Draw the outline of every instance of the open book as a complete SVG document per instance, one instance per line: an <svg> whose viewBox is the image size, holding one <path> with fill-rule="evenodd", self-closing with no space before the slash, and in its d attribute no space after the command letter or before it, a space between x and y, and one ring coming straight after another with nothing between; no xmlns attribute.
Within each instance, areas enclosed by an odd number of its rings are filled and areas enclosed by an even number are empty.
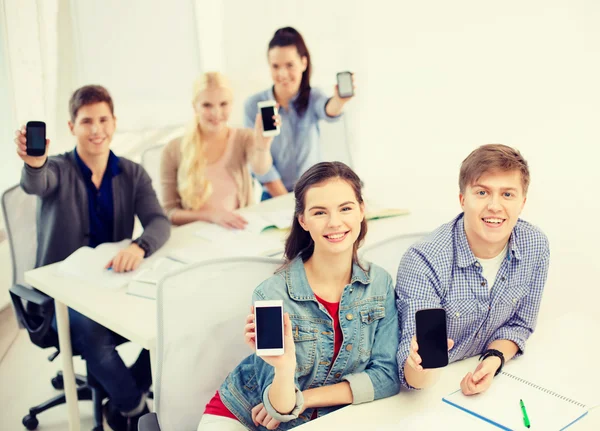
<svg viewBox="0 0 600 431"><path fill-rule="evenodd" d="M58 264L57 271L57 275L83 279L87 282L101 287L112 288L116 289L127 285L135 273L115 273L111 270L105 269L105 266L117 255L119 251L127 247L131 243L131 239L127 239L114 243L104 243L94 248L86 246L79 248L64 260Z"/></svg>
<svg viewBox="0 0 600 431"><path fill-rule="evenodd" d="M240 215L244 217L248 223L243 230L231 230L218 225L206 222L200 222L201 229L196 232L196 235L212 241L222 239L223 235L227 236L233 232L240 232L258 235L263 231L269 228L284 229L291 227L293 216L292 212L287 210L274 211L261 213L253 212L240 212Z"/></svg>

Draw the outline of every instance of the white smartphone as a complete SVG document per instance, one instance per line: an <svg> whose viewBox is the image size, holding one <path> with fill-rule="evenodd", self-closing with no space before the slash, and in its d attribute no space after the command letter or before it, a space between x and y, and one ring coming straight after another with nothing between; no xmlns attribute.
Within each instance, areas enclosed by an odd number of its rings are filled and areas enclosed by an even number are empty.
<svg viewBox="0 0 600 431"><path fill-rule="evenodd" d="M272 136L276 136L280 134L280 127L275 125L275 121L273 118L273 116L277 115L277 106L276 101L272 100L267 101L262 101L257 104L261 114L263 127L263 136L268 137Z"/></svg>
<svg viewBox="0 0 600 431"><path fill-rule="evenodd" d="M280 356L284 354L284 334L283 311L283 300L271 300L269 301L257 301L254 303L255 325L255 332L256 354L259 356Z"/></svg>

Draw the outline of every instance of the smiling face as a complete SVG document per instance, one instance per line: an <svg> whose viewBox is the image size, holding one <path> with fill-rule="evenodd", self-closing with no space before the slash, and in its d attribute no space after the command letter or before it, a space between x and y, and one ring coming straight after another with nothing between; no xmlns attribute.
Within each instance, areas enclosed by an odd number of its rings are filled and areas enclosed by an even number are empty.
<svg viewBox="0 0 600 431"><path fill-rule="evenodd" d="M459 197L461 206L464 212L464 218L465 230L470 247L475 256L483 259L495 257L504 247L508 241L526 201L520 170L501 171L495 170L485 173L472 184L467 186L464 192Z"/></svg>
<svg viewBox="0 0 600 431"><path fill-rule="evenodd" d="M354 190L347 181L337 178L312 186L305 194L305 210L297 219L304 230L310 233L315 245L314 253L319 255L328 254L342 254L347 253L351 256L353 252L353 247L361 231L361 223L364 218L364 205L359 204Z"/></svg>
<svg viewBox="0 0 600 431"><path fill-rule="evenodd" d="M276 46L268 51L268 59L273 82L275 87L275 92L283 96L290 97L296 94L299 90L303 73L307 68L307 57L301 57L298 52L296 46Z"/></svg>
<svg viewBox="0 0 600 431"><path fill-rule="evenodd" d="M113 115L107 102L101 102L81 106L77 111L74 122L69 121L69 127L72 134L77 138L77 151L80 156L84 157L95 157L109 154L110 146L116 125L116 119Z"/></svg>
<svg viewBox="0 0 600 431"><path fill-rule="evenodd" d="M232 101L232 92L228 88L220 87L209 87L198 93L193 105L198 121L201 130L205 133L218 133L227 127L227 123L230 117Z"/></svg>

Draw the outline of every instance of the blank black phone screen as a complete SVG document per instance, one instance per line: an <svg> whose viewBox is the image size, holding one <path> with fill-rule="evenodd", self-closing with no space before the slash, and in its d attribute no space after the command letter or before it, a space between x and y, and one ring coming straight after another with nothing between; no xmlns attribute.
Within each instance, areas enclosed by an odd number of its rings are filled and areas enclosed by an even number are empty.
<svg viewBox="0 0 600 431"><path fill-rule="evenodd" d="M269 131L276 130L275 122L273 118L275 114L274 109L274 107L270 106L266 107L261 107L261 113L263 125L263 130L265 131Z"/></svg>
<svg viewBox="0 0 600 431"><path fill-rule="evenodd" d="M38 150L45 151L46 144L45 139L45 125L28 125L26 131L27 147L34 150Z"/></svg>
<svg viewBox="0 0 600 431"><path fill-rule="evenodd" d="M421 365L424 369L431 368L439 368L448 365L447 329L446 328L446 313L444 309L428 309L417 311L415 316L416 324L416 335L418 347L418 353L422 360Z"/></svg>
<svg viewBox="0 0 600 431"><path fill-rule="evenodd" d="M282 307L274 306L276 307L255 307L257 347L259 349L274 349L283 348L283 340Z"/></svg>

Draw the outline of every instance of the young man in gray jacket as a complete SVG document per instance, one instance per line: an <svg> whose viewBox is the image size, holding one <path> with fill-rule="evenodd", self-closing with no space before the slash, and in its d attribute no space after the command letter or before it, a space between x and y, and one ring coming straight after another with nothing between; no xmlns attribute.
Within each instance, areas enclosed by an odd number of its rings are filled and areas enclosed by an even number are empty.
<svg viewBox="0 0 600 431"><path fill-rule="evenodd" d="M26 136L24 127L16 132L17 153L25 163L22 171L21 186L25 192L39 196L37 221L38 237L36 267L61 261L83 245L93 247L106 242L113 242L132 237L135 215L139 218L144 228L143 234L115 256L110 262L103 263L117 273L135 270L143 260L164 244L170 236L170 224L158 201L149 176L142 166L127 159L117 157L109 148L116 124L112 98L105 88L95 85L81 87L73 93L69 104L70 114L69 128L78 141L74 150L60 155L48 157L49 140L46 141L46 154L39 157L28 156L26 152ZM145 393L151 384L148 376L139 376L125 365L115 348L124 338L75 311L70 309L69 314L73 347L86 359L89 371L108 393L110 403L106 418L114 431L137 430L137 420L147 410ZM149 364L149 355L143 350L137 364Z"/></svg>

